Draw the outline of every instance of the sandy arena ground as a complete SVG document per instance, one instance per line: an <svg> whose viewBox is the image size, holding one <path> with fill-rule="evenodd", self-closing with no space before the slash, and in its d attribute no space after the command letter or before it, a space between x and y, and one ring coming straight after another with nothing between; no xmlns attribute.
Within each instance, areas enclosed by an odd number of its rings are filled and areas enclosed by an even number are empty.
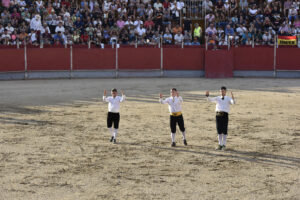
<svg viewBox="0 0 300 200"><path fill-rule="evenodd" d="M0 84L0 200L53 200L144 199L196 200L203 199L285 199L300 199L300 79L161 79L104 79L5 81ZM205 90L210 90L212 96L219 94L218 90L221 85L226 85L235 95L238 104L231 107L227 151L214 151L217 144L214 116L215 104L207 102L204 96ZM183 110L187 132L188 147L183 146L180 133L176 137L178 147L170 148L169 115L167 105L158 104L158 93L163 92L166 98L171 87L177 87L184 100ZM124 89L128 100L121 105L121 117L118 144L109 143L110 135L106 127L107 104L102 102L102 93L104 89L108 90L113 87Z"/></svg>

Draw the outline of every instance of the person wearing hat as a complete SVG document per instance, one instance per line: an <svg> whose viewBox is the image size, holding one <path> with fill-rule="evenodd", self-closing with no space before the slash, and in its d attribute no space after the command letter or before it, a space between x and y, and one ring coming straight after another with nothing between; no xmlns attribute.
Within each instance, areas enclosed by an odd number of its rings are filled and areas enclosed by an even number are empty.
<svg viewBox="0 0 300 200"><path fill-rule="evenodd" d="M111 94L112 96L107 97L106 94L107 94L106 90L104 90L103 99L104 102L108 102L108 106L107 125L108 129L110 130L111 136L110 142L116 143L116 140L118 132L119 127L120 115L119 113L120 109L120 103L124 101L125 101L125 95L123 91L122 92L122 97L116 95L118 95L117 88L116 90L115 88L111 90ZM112 129L112 125L114 125L114 129Z"/></svg>
<svg viewBox="0 0 300 200"><path fill-rule="evenodd" d="M229 120L228 116L230 109L230 105L235 104L236 102L234 98L232 91L231 94L232 97L226 96L226 94L227 90L225 86L222 86L220 92L221 92L221 96L213 97L209 97L209 91L206 91L206 96L208 101L216 103L216 125L218 136L218 144L217 150L225 150L226 146L226 142L228 126L228 120Z"/></svg>
<svg viewBox="0 0 300 200"><path fill-rule="evenodd" d="M171 96L165 99L164 101L163 96L160 92L159 97L159 102L162 104L168 104L170 115L170 120L171 136L172 142L171 147L175 147L176 145L175 139L176 127L177 123L179 127L181 132L182 132L183 140L184 145L187 145L184 122L181 105L182 105L183 101L182 97L180 96L176 88L173 88L170 90Z"/></svg>

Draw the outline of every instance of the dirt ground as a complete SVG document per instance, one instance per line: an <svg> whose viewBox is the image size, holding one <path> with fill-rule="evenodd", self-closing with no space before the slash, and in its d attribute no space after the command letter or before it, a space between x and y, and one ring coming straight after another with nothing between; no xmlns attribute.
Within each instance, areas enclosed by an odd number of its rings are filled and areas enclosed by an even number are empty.
<svg viewBox="0 0 300 200"><path fill-rule="evenodd" d="M16 200L23 199L50 200L147 199L193 200L206 199L300 199L300 79L162 79L94 79L58 80L4 81L0 82L0 200ZM217 143L215 124L215 104L207 102L204 95L205 90L211 90L211 96L218 95L222 84L234 92L237 104L231 107L227 151L215 151ZM162 92L166 98L171 87L177 87L184 101L183 111L187 132L188 146L183 146L180 131L176 135L177 147L171 148L168 107L158 103L158 93ZM110 135L106 127L107 104L102 102L102 91L114 87L124 90L128 98L121 106L121 117L118 144L109 143Z"/></svg>

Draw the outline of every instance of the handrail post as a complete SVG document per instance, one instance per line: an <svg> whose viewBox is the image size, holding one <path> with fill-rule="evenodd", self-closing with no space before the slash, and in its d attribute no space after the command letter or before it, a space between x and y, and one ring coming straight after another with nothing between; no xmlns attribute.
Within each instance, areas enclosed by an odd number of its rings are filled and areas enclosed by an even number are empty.
<svg viewBox="0 0 300 200"><path fill-rule="evenodd" d="M25 37L24 44L24 71L25 69L24 74L24 79L26 80L28 77L27 68L28 70L27 61L27 48L26 43L26 39Z"/></svg>
<svg viewBox="0 0 300 200"><path fill-rule="evenodd" d="M71 43L70 48L70 79L74 78L73 77L73 48Z"/></svg>
<svg viewBox="0 0 300 200"><path fill-rule="evenodd" d="M115 47L116 51L116 55L115 59L117 59L115 61L116 65L115 74L115 78L118 78L119 74L118 70L119 72L118 59L118 44L117 46L118 41L116 38L116 49Z"/></svg>
<svg viewBox="0 0 300 200"><path fill-rule="evenodd" d="M160 40L161 46L160 44L161 55L160 70L161 74L160 72L160 76L163 77L164 74L163 69L163 49L162 36Z"/></svg>
<svg viewBox="0 0 300 200"><path fill-rule="evenodd" d="M273 60L274 66L272 67L274 67L273 71L274 69L273 73L273 77L276 77L277 73L276 75L276 58L277 54L276 56L277 52L276 49L277 51L277 35L275 35L274 38L274 62Z"/></svg>

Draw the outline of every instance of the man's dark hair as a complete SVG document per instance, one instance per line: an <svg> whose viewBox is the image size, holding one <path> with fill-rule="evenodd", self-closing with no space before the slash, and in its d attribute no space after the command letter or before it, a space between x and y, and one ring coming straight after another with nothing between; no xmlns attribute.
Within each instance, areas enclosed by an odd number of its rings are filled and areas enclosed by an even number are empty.
<svg viewBox="0 0 300 200"><path fill-rule="evenodd" d="M118 89L114 88L110 91L113 92L117 92L117 90Z"/></svg>
<svg viewBox="0 0 300 200"><path fill-rule="evenodd" d="M175 88L170 89L173 91L177 91L177 89Z"/></svg>
<svg viewBox="0 0 300 200"><path fill-rule="evenodd" d="M222 85L221 90L227 90L227 89L224 85L223 87Z"/></svg>

